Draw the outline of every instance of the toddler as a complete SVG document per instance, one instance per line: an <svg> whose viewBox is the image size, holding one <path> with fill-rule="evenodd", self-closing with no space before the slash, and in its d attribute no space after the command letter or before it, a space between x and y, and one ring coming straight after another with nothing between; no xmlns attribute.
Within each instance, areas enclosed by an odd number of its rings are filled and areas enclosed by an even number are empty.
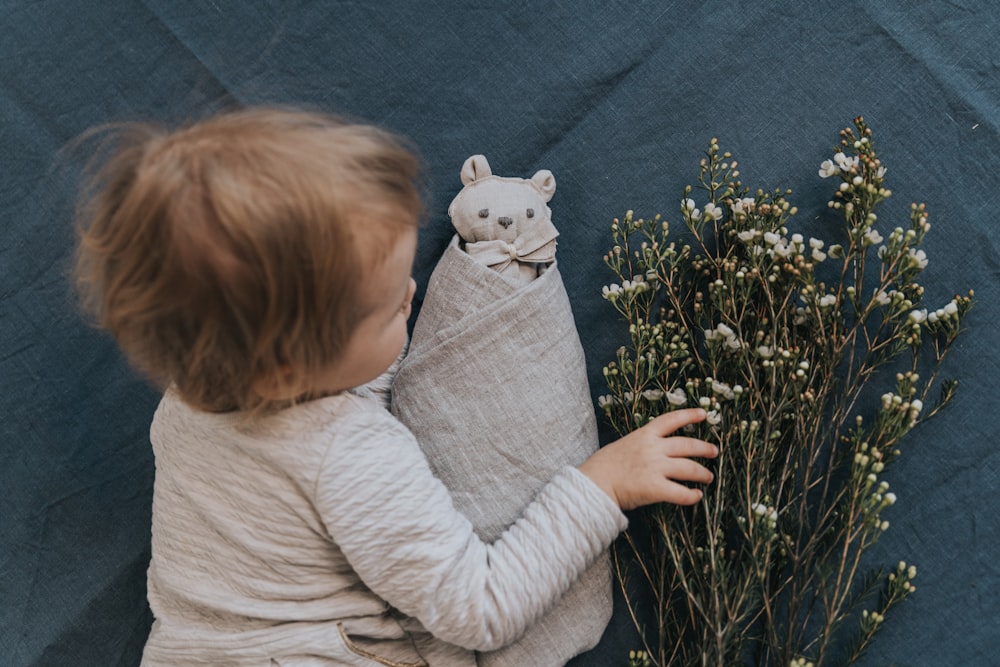
<svg viewBox="0 0 1000 667"><path fill-rule="evenodd" d="M118 130L112 152L103 153L81 196L76 274L83 305L115 338L128 360L165 390L150 431L156 460L148 596L155 620L143 654L143 665L310 665L473 666L475 650L492 650L517 639L611 543L627 522L621 510L655 502L696 503L703 493L683 482L709 483L713 475L691 458L716 456L714 445L670 433L705 416L697 409L670 413L600 450L579 466L559 470L513 525L491 544L483 543L434 476L412 435L385 409L385 389L404 346L415 283L410 276L421 210L418 161L402 141L386 132L315 113L276 109L255 109L219 115L171 133L141 124Z"/></svg>

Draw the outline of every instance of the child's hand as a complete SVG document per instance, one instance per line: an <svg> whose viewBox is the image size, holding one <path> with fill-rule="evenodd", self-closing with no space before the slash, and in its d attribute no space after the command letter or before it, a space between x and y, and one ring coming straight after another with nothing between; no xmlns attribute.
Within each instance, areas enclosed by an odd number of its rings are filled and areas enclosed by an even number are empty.
<svg viewBox="0 0 1000 667"><path fill-rule="evenodd" d="M701 499L703 492L686 486L674 480L707 483L713 481L713 474L690 457L715 458L719 451L714 445L694 438L669 435L684 426L702 421L706 415L706 411L696 408L666 413L626 436L600 449L578 468L611 497L624 511L656 502L668 502L681 505L693 505Z"/></svg>

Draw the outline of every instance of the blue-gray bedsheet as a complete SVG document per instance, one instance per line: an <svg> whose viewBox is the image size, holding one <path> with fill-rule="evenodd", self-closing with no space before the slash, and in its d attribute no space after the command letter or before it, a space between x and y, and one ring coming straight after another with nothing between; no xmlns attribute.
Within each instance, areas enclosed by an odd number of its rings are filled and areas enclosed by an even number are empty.
<svg viewBox="0 0 1000 667"><path fill-rule="evenodd" d="M1000 208L1000 20L991 1L683 2L310 2L125 0L109 2L11 0L0 4L0 664L135 666L151 620L144 598L153 469L147 427L158 396L126 367L110 341L78 318L67 276L73 237L70 220L80 158L64 147L92 124L140 118L174 124L223 108L262 103L301 105L370 120L411 137L429 166L429 220L421 238L416 275L421 292L451 233L445 208L460 187L459 169L467 156L483 152L499 174L525 177L544 167L559 181L552 205L563 275L586 351L592 395L604 392L601 369L624 339L620 323L600 292L611 276L602 263L611 219L627 210L674 215L682 187L696 176L697 162L712 136L737 155L748 184L792 188L804 228L823 229L829 186L816 173L844 126L861 113L874 129L895 195L884 214L902 219L911 200L927 202L933 228L925 246L930 262L923 276L928 302L943 302L973 287L977 304L946 371L962 381L953 405L911 435L889 481L900 500L885 515L893 524L874 554L889 564L902 558L919 566L918 591L898 609L862 665L993 665L1000 643L998 470L1000 433L997 221ZM573 661L578 667L620 665L639 643L620 602L599 647Z"/></svg>

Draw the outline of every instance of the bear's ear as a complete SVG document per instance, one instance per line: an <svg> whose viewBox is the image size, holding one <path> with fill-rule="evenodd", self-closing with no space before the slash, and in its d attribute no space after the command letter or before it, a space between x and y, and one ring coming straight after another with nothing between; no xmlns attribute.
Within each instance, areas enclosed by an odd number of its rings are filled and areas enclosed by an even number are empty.
<svg viewBox="0 0 1000 667"><path fill-rule="evenodd" d="M535 173L531 180L544 196L544 201L550 201L555 191L556 187L555 179L551 171L543 169Z"/></svg>
<svg viewBox="0 0 1000 667"><path fill-rule="evenodd" d="M473 182L491 176L492 174L490 166L485 156L480 154L469 157L464 164L461 173L461 180L464 185L468 185Z"/></svg>

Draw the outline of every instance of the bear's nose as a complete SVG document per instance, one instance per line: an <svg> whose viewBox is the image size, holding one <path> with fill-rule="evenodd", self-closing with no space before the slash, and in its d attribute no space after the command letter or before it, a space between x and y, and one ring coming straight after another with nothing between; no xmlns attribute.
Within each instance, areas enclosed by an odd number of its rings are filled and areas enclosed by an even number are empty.
<svg viewBox="0 0 1000 667"><path fill-rule="evenodd" d="M498 223L506 229L513 223L513 219L511 217L503 216L498 218Z"/></svg>

